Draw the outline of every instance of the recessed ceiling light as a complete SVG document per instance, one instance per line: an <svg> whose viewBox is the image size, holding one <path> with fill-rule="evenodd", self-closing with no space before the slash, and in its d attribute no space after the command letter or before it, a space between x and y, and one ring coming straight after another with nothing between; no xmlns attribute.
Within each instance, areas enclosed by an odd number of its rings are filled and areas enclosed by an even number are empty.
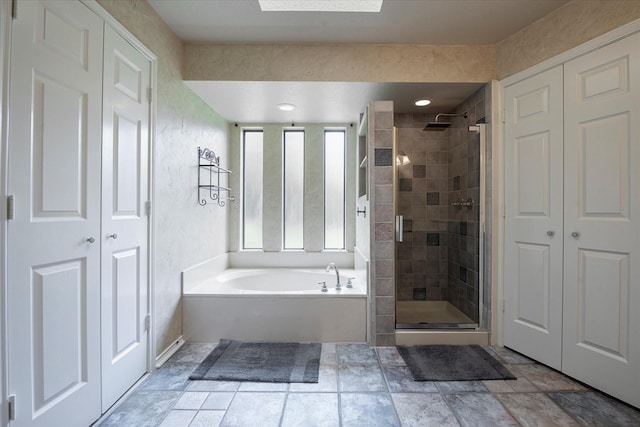
<svg viewBox="0 0 640 427"><path fill-rule="evenodd" d="M429 105L431 102L431 100L427 99L419 99L421 100L416 100L415 103L416 106L420 106L420 107Z"/></svg>
<svg viewBox="0 0 640 427"><path fill-rule="evenodd" d="M263 12L380 12L383 0L258 0L260 7Z"/></svg>
<svg viewBox="0 0 640 427"><path fill-rule="evenodd" d="M291 111L295 109L296 107L296 105L288 103L282 103L277 105L277 108L283 111Z"/></svg>

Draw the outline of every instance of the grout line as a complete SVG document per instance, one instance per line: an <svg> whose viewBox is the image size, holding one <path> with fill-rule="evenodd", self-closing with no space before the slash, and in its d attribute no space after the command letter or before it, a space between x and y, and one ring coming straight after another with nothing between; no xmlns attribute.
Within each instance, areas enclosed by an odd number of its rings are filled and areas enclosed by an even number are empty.
<svg viewBox="0 0 640 427"><path fill-rule="evenodd" d="M338 346L337 343L335 347L336 353L336 391L338 403L338 417L339 427L343 427L342 404L341 398L340 381L340 366L338 350Z"/></svg>
<svg viewBox="0 0 640 427"><path fill-rule="evenodd" d="M281 426L283 425L284 417L287 405L289 398L289 392L287 391L285 395L285 396L282 409L281 411L280 418L278 425Z"/></svg>

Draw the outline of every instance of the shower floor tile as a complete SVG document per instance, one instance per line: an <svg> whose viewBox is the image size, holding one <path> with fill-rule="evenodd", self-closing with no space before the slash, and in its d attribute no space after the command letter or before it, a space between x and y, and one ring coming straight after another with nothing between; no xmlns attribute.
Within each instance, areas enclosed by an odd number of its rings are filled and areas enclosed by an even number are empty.
<svg viewBox="0 0 640 427"><path fill-rule="evenodd" d="M518 379L513 381L415 382L394 347L373 348L365 344L323 344L319 380L318 384L302 383L281 384L269 383L245 383L222 381L191 381L186 378L214 345L187 343L161 368L149 375L112 409L96 426L138 427L285 426L339 426L350 427L391 426L544 426L640 425L640 410L585 387L560 373L507 349L499 347L485 347L511 370Z"/></svg>
<svg viewBox="0 0 640 427"><path fill-rule="evenodd" d="M442 323L465 324L474 324L475 322L447 301L396 301L396 324Z"/></svg>

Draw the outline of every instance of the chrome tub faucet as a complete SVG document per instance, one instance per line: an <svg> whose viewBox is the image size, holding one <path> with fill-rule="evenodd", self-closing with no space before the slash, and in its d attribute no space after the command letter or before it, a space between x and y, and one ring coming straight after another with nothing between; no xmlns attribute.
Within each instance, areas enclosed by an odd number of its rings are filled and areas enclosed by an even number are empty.
<svg viewBox="0 0 640 427"><path fill-rule="evenodd" d="M335 270L336 275L337 279L336 288L337 291L341 290L341 286L340 279L339 270L335 263L331 262L326 268L326 272L330 272L331 270Z"/></svg>

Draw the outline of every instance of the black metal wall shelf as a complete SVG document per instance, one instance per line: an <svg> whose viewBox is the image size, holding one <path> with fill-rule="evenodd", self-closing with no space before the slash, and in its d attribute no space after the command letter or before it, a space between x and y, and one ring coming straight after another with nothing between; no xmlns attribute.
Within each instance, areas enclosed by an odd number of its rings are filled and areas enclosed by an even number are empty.
<svg viewBox="0 0 640 427"><path fill-rule="evenodd" d="M231 189L221 185L221 175L230 174L232 171L220 166L220 157L215 155L213 151L207 148L198 147L198 201L200 205L205 206L208 202L206 195L207 191L210 200L217 202L218 206L225 206L227 200L234 202L236 198L230 195ZM203 181L203 174L206 176ZM205 193L204 197L201 192ZM206 178L208 174L208 181Z"/></svg>

